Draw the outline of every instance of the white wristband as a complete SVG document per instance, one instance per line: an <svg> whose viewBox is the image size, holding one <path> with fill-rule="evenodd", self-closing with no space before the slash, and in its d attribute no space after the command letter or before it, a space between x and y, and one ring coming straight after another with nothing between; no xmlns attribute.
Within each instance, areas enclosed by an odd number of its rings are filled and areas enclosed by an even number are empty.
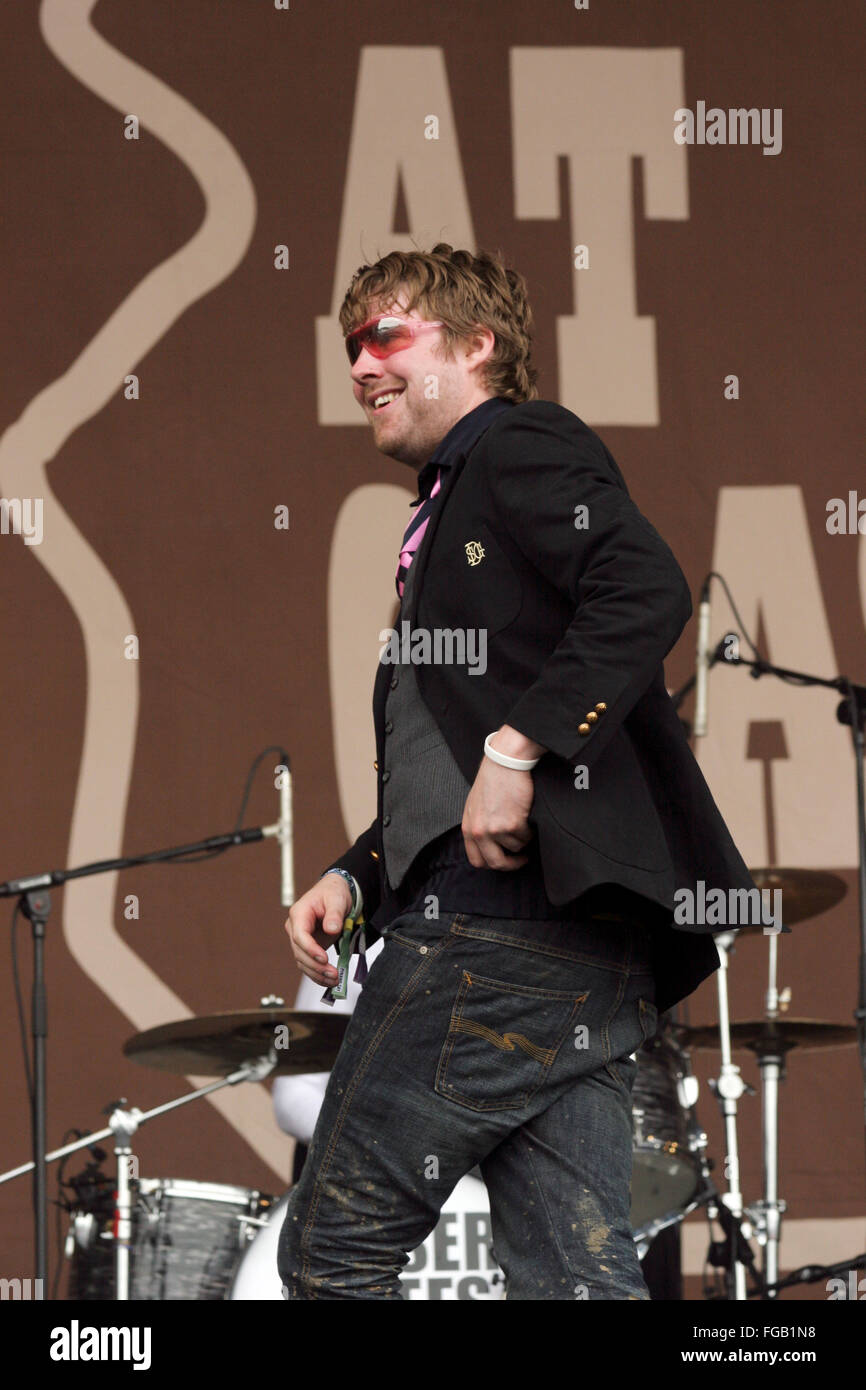
<svg viewBox="0 0 866 1390"><path fill-rule="evenodd" d="M484 753L495 762L502 766L516 770L529 770L535 767L540 760L539 758L526 760L514 758L499 752L491 746L490 740L498 730L488 735L485 741L484 748Z"/></svg>

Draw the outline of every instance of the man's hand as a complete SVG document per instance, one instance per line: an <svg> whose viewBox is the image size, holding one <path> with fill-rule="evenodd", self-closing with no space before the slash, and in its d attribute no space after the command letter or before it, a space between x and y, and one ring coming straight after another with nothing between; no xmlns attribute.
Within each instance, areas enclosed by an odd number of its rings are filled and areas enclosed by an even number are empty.
<svg viewBox="0 0 866 1390"><path fill-rule="evenodd" d="M484 755L466 803L461 827L468 860L473 867L511 870L523 867L529 856L520 853L531 840L533 832L527 818L534 799L534 785L531 772L503 767ZM498 752L521 759L541 757L547 749L506 725L491 738L491 746Z"/></svg>
<svg viewBox="0 0 866 1390"><path fill-rule="evenodd" d="M293 904L285 925L296 962L303 973L314 982L326 987L337 981L337 970L327 962L326 949L338 939L352 906L352 893L346 880L339 874L327 873L307 893Z"/></svg>

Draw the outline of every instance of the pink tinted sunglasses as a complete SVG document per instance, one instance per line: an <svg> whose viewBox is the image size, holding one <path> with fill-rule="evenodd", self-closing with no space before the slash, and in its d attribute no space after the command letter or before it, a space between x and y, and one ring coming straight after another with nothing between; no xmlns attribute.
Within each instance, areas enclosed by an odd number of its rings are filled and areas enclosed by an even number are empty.
<svg viewBox="0 0 866 1390"><path fill-rule="evenodd" d="M350 363L354 365L365 348L375 357L381 360L409 346L421 330L444 326L440 321L427 321L405 320L392 315L384 315L372 319L347 335L345 344Z"/></svg>

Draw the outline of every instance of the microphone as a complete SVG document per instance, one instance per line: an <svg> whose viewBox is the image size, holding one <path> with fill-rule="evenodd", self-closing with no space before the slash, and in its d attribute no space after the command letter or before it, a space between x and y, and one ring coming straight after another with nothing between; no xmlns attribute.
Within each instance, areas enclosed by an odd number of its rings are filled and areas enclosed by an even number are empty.
<svg viewBox="0 0 866 1390"><path fill-rule="evenodd" d="M866 687L846 680L844 688L850 692L837 708L836 715L838 722L845 725L852 726L853 722L851 703L852 696L857 708L858 719L862 722L863 714L866 709Z"/></svg>
<svg viewBox="0 0 866 1390"><path fill-rule="evenodd" d="M278 770L277 786L279 795L279 824L278 835L281 852L281 902L283 907L290 908L294 901L293 856L293 839L290 760L284 749L281 753L281 764Z"/></svg>
<svg viewBox="0 0 866 1390"><path fill-rule="evenodd" d="M706 736L707 731L708 683L710 624L710 601L709 597L711 576L708 576L704 582L701 593L698 615L696 663L696 693L694 723L694 737Z"/></svg>

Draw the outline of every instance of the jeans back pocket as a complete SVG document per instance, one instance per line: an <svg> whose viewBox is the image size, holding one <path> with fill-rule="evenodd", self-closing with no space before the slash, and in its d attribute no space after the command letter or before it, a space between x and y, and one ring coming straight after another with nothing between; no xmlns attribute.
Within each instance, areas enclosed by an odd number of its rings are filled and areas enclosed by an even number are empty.
<svg viewBox="0 0 866 1390"><path fill-rule="evenodd" d="M447 1036L440 1055L434 1086L439 1096L476 1110L522 1109L542 1086L563 1043L574 1028L590 991L578 994L490 979L464 969L452 1009Z"/></svg>

